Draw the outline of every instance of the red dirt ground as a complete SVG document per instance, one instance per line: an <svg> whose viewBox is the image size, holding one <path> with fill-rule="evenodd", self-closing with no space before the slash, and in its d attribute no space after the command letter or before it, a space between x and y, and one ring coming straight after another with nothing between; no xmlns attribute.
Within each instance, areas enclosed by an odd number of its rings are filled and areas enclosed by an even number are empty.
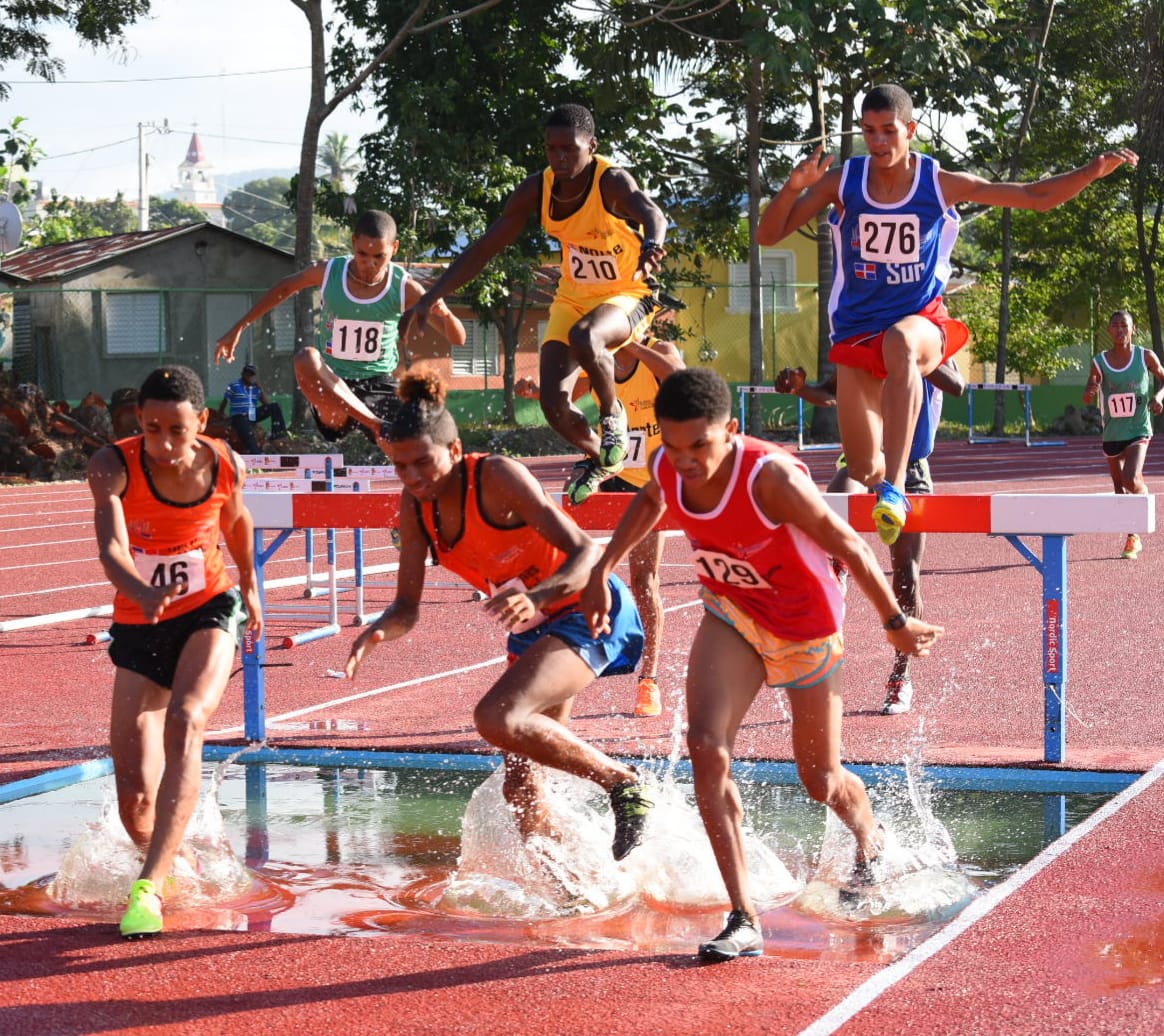
<svg viewBox="0 0 1164 1036"><path fill-rule="evenodd" d="M877 963L768 957L708 968L688 957L422 941L183 931L147 944L117 942L108 927L63 919L0 916L0 1033L162 1032L299 1031L326 1025L354 1032L441 1033L804 1032L870 1033L1156 1033L1164 1030L1164 870L1164 782L1158 780L993 910L842 1023L826 1014L865 982L893 974ZM915 663L916 709L900 718L877 714L891 656L860 593L849 594L846 759L896 763L923 739L927 763L1038 766L1042 753L1040 582L1035 572L1004 539L950 535L930 537L924 579L928 617L948 628L932 658ZM271 742L281 745L485 751L471 726L471 705L499 671L489 667L333 706L322 703L501 656L500 638L463 589L436 589L416 631L400 644L374 653L354 687L325 673L341 666L354 631L287 651L269 651L268 688ZM1153 535L1136 563L1119 560L1122 535L1076 536L1069 545L1068 765L1074 768L1147 771L1164 757L1155 673L1160 659L1158 594L1164 563ZM77 760L105 756L111 667L102 646L84 646L84 634L105 628L106 618L2 633L0 780L13 781ZM108 603L111 596L93 555L90 501L82 484L0 488L0 621ZM650 721L631 718L633 678L601 680L576 703L578 732L621 755L669 752L686 647L698 615L684 549L670 540L662 576L668 616L663 667L664 714ZM1107 492L1110 487L1096 442L1044 448L940 442L932 467L941 492ZM788 759L787 725L774 699L758 701L737 746L741 757ZM216 740L239 741L241 675L215 719ZM268 572L269 580L303 574L301 549L287 545ZM802 454L820 483L827 479L835 453ZM564 470L563 461L530 462L551 486ZM373 535L372 564L393 560L382 533ZM1149 453L1149 483L1164 474L1164 452ZM361 729L308 730L308 719L328 721ZM293 590L273 591L268 605L295 600ZM392 591L381 587L368 607L383 608ZM281 713L314 707L311 714L279 722ZM295 628L287 620L271 619L272 634Z"/></svg>

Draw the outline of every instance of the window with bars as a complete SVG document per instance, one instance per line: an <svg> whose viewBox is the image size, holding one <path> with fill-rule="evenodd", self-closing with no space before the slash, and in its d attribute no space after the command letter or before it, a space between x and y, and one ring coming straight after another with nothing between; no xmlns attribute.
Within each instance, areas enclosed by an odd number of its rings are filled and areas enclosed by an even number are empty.
<svg viewBox="0 0 1164 1036"><path fill-rule="evenodd" d="M466 332L466 341L464 346L452 346L452 371L454 376L485 375L499 375L499 345L497 331L493 326L478 319L468 319L463 321Z"/></svg>
<svg viewBox="0 0 1164 1036"><path fill-rule="evenodd" d="M165 308L162 294L158 292L113 293L107 292L102 295L106 355L155 355L163 351L165 339Z"/></svg>
<svg viewBox="0 0 1164 1036"><path fill-rule="evenodd" d="M766 307L770 303L776 311L796 311L795 282L795 256L792 251L765 250L761 250L761 273L762 299ZM748 263L730 263L729 268L730 286L727 312L732 313L745 313L750 311L750 276Z"/></svg>

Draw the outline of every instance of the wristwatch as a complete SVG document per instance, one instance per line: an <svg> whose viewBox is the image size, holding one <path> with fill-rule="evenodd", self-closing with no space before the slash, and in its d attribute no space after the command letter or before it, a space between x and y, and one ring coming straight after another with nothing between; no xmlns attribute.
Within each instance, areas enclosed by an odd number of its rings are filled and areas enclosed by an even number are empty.
<svg viewBox="0 0 1164 1036"><path fill-rule="evenodd" d="M883 627L886 631L898 630L904 628L907 623L907 618L904 612L899 612L884 622Z"/></svg>

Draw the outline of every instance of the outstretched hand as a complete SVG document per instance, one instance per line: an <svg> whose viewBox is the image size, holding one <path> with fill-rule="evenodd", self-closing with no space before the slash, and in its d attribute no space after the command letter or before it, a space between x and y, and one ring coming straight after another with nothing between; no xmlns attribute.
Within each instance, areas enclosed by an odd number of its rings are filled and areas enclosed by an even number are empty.
<svg viewBox="0 0 1164 1036"><path fill-rule="evenodd" d="M787 186L799 192L811 187L823 178L835 159L834 155L825 155L823 146L818 146L811 155L799 162L793 169L787 181Z"/></svg>
<svg viewBox="0 0 1164 1036"><path fill-rule="evenodd" d="M362 631L353 644L344 671L349 680L354 678L364 658L374 647L385 639L385 634L378 624L373 624Z"/></svg>
<svg viewBox="0 0 1164 1036"><path fill-rule="evenodd" d="M1105 151L1094 160L1097 166L1096 180L1109 175L1125 163L1134 168L1138 165L1139 157L1137 153L1127 148L1120 148L1109 151Z"/></svg>
<svg viewBox="0 0 1164 1036"><path fill-rule="evenodd" d="M901 629L887 631L887 636L894 649L903 654L922 657L928 655L931 649L944 634L944 627L929 624L911 616Z"/></svg>
<svg viewBox="0 0 1164 1036"><path fill-rule="evenodd" d="M776 376L774 386L778 393L792 394L796 395L802 390L806 381L806 372L804 368L799 366L795 368L783 368Z"/></svg>
<svg viewBox="0 0 1164 1036"><path fill-rule="evenodd" d="M406 342L422 333L428 326L433 300L426 294L410 307L403 312L398 323L398 335L401 342Z"/></svg>

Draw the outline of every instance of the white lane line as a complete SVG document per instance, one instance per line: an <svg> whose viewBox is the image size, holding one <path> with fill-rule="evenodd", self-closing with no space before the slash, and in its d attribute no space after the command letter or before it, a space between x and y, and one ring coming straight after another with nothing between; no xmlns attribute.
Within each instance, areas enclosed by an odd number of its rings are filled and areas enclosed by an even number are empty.
<svg viewBox="0 0 1164 1036"><path fill-rule="evenodd" d="M47 547L55 547L66 544L85 543L90 543L94 541L92 536L70 539L52 539L47 541L0 545L0 550L20 550L43 549Z"/></svg>
<svg viewBox="0 0 1164 1036"><path fill-rule="evenodd" d="M97 587L110 587L108 581L96 582L51 588L40 590L13 592L0 595L0 601L5 601L13 598L52 594L73 590Z"/></svg>
<svg viewBox="0 0 1164 1036"><path fill-rule="evenodd" d="M1147 773L1001 883L970 903L955 919L929 939L917 946L904 957L870 978L824 1015L801 1032L799 1036L829 1036L894 985L903 979L969 929L1097 827L1153 785L1164 773L1164 758Z"/></svg>
<svg viewBox="0 0 1164 1036"><path fill-rule="evenodd" d="M460 675L501 664L507 660L507 655L498 657L467 666L402 682L339 698L267 718L267 723L272 724L288 720L336 706L398 690ZM228 735L245 731L243 724L208 732L207 736Z"/></svg>
<svg viewBox="0 0 1164 1036"><path fill-rule="evenodd" d="M272 724L325 710L343 704L393 691L459 675L506 662L507 655L498 657L457 669L414 679L327 701L277 715L267 717L267 723ZM223 736L245 731L243 724L207 732L207 736ZM700 598L665 608L665 612L669 613L703 604Z"/></svg>

